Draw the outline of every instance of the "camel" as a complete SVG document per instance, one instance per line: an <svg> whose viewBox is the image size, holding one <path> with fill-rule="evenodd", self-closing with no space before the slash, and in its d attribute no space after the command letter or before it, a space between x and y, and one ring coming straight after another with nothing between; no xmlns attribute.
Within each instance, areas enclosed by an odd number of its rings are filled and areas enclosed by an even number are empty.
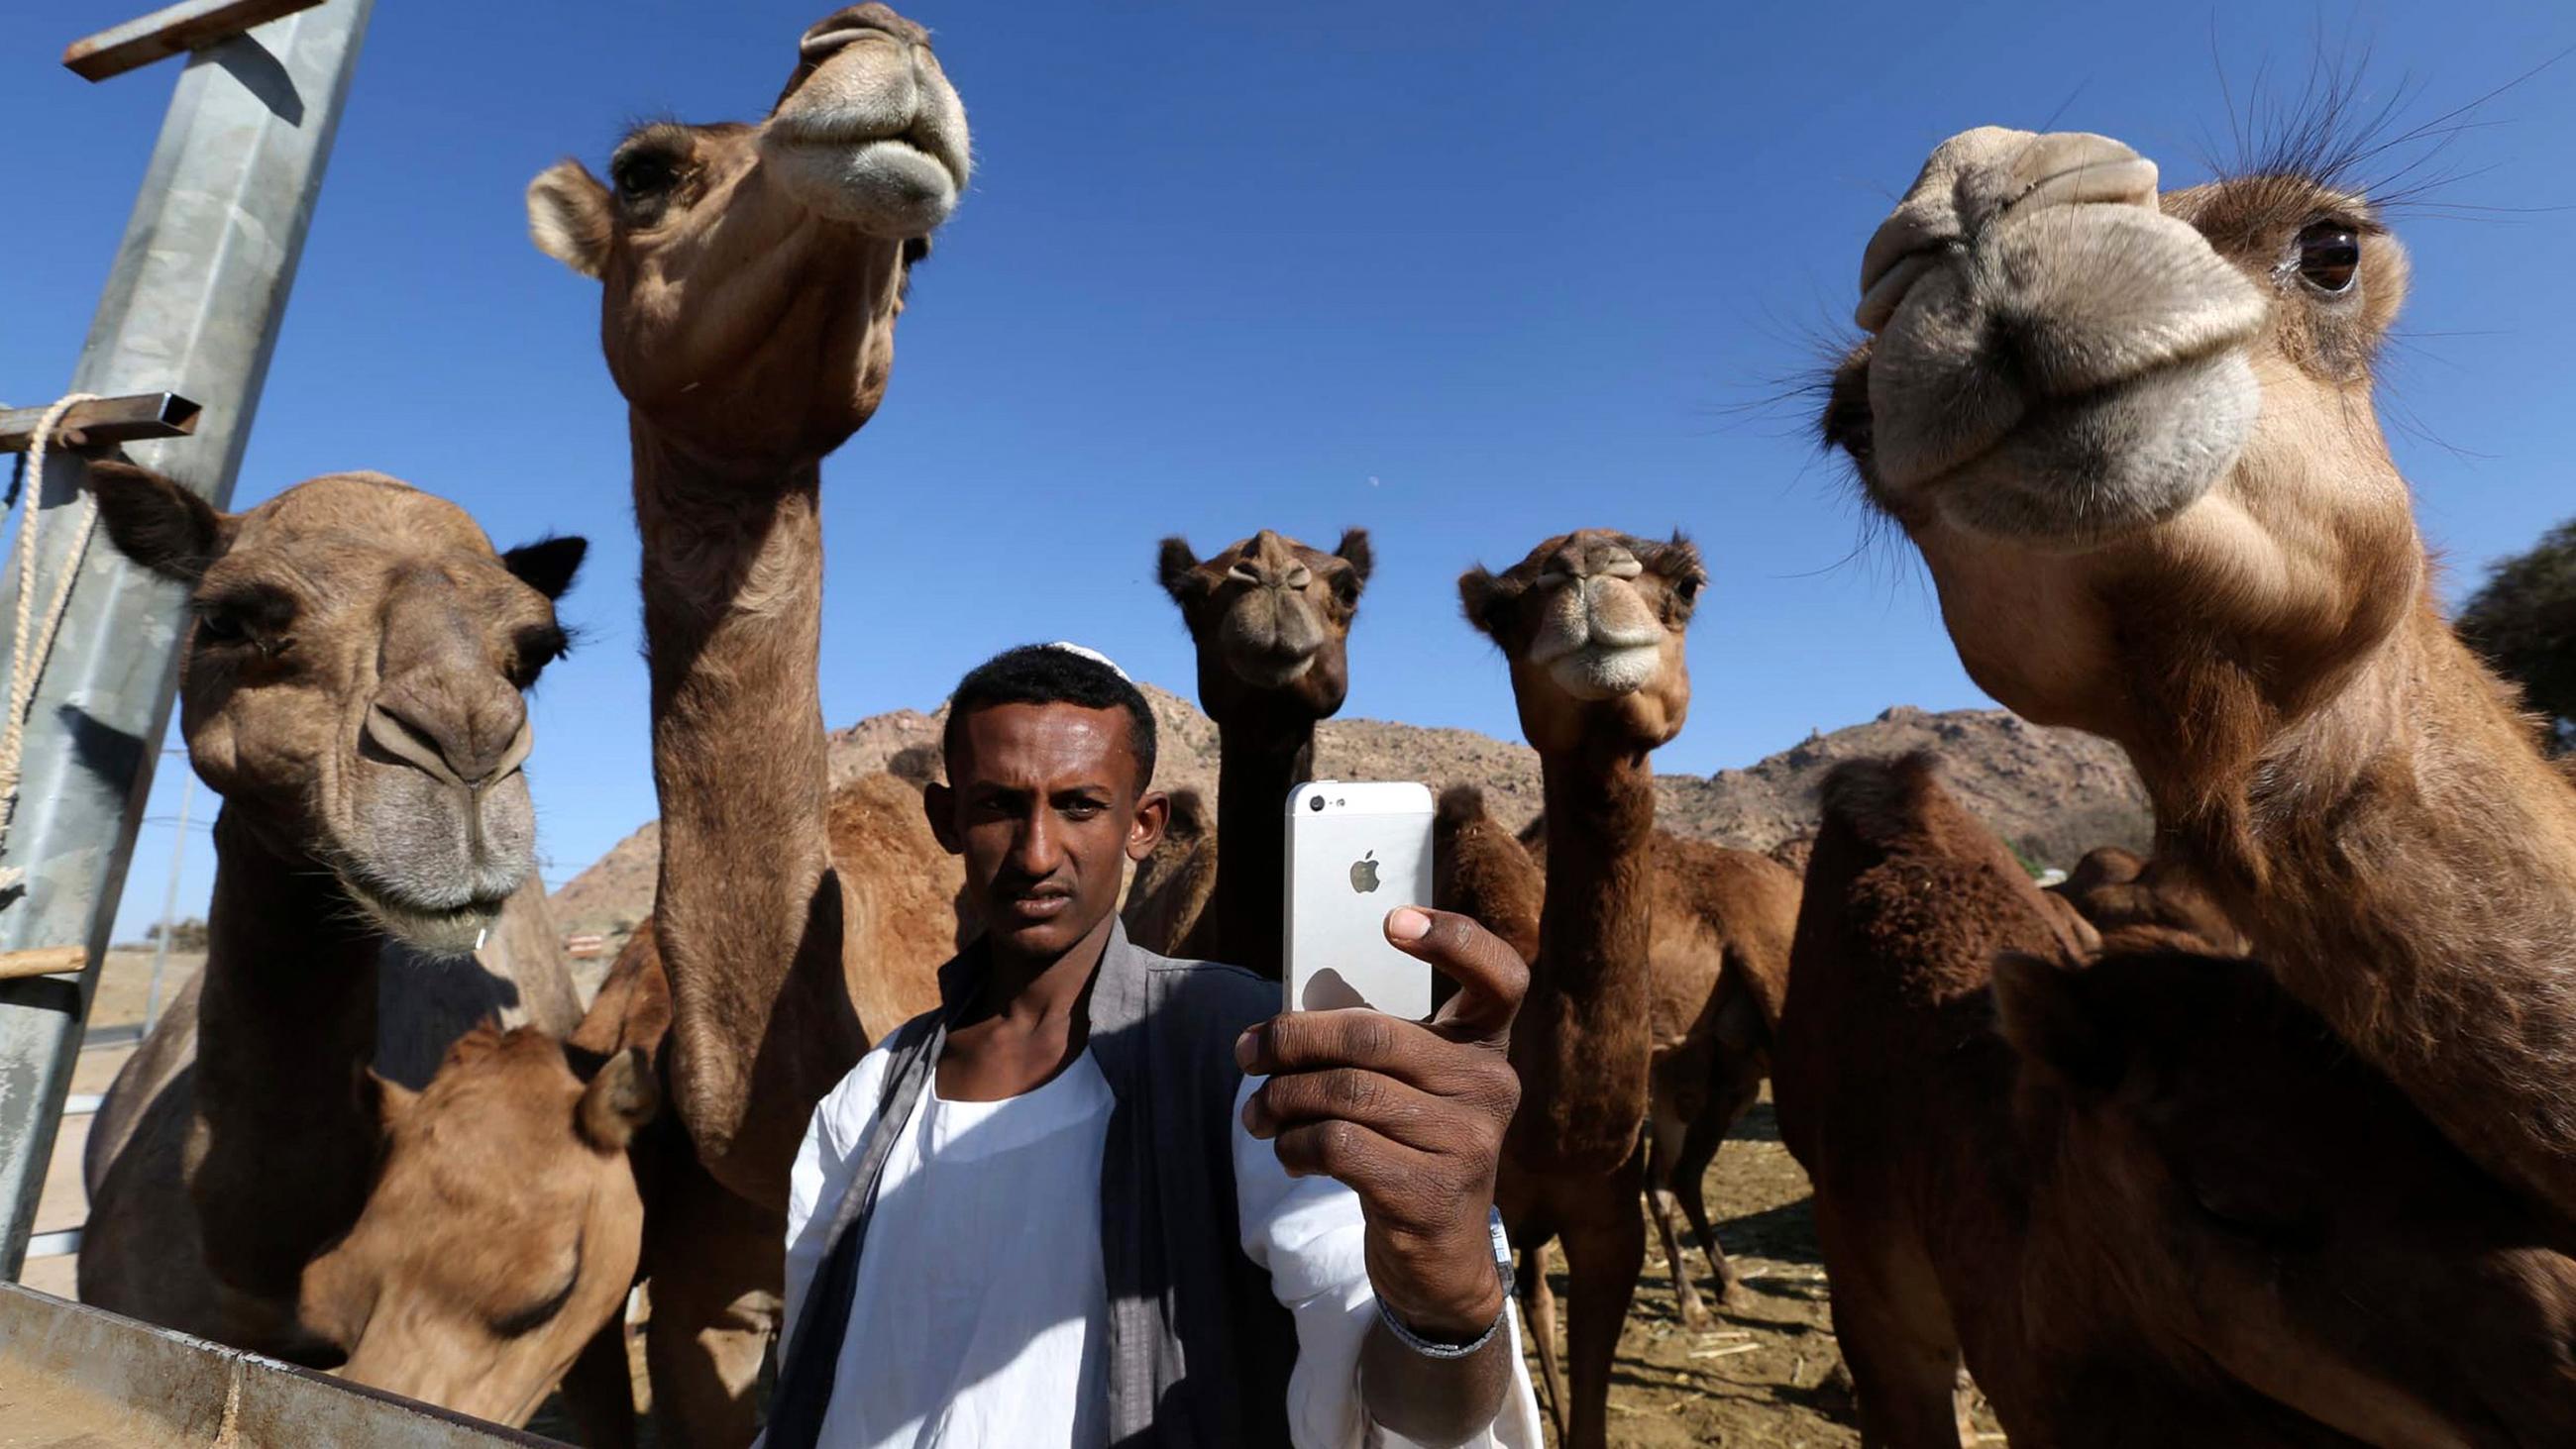
<svg viewBox="0 0 2576 1449"><path fill-rule="evenodd" d="M1181 882L1180 899L1207 892L1202 910L1160 904L1133 887L1126 912L1131 937L1147 949L1187 958L1224 961L1276 978L1282 974L1281 884L1285 871L1284 803L1295 786L1312 778L1315 725L1339 711L1348 690L1347 636L1374 561L1366 530L1353 528L1329 554L1266 529L1201 561L1182 537L1168 537L1159 545L1158 572L1163 587L1180 609L1196 648L1200 704L1219 729L1220 755L1216 828L1211 862L1194 860L1175 875L1158 867L1156 876Z"/></svg>
<svg viewBox="0 0 2576 1449"><path fill-rule="evenodd" d="M180 674L180 726L194 770L224 801L213 829L218 861L206 963L119 1075L93 1124L84 1168L92 1209L78 1276L83 1300L202 1336L307 1362L332 1362L342 1350L300 1313L300 1278L315 1254L354 1224L375 1180L386 1100L405 1089L372 1073L377 1056L444 1052L461 1006L492 998L496 981L461 955L533 887L533 819L522 765L532 745L522 693L566 644L552 607L578 569L584 542L559 538L499 553L461 509L377 473L313 478L242 514L222 514L174 482L120 461L98 461L89 473L109 540L135 562L190 589L194 622ZM569 1030L571 990L552 954L520 950L521 977L496 985L548 1029ZM403 950L457 957L436 966L381 965Z"/></svg>
<svg viewBox="0 0 2576 1449"><path fill-rule="evenodd" d="M2425 548L2372 407L2373 360L2405 295L2409 261L2381 216L2321 164L2286 164L2160 196L2155 164L2110 138L1982 129L1943 142L1863 258L1862 344L1837 369L1823 434L1851 458L1869 500L1898 521L1929 565L1952 641L1975 682L2026 719L2087 729L2121 744L2145 782L2160 826L2157 850L2201 883L2290 993L2313 1008L2477 1160L2568 1214L2576 1207L2576 783L2544 758L2537 725L2449 629L2435 602Z"/></svg>
<svg viewBox="0 0 2576 1449"><path fill-rule="evenodd" d="M787 1174L813 1105L881 1033L936 1001L935 967L954 949L953 893L932 890L944 861L876 852L928 834L915 793L910 831L845 855L836 834L816 671L821 609L820 463L873 415L889 378L906 281L969 179L969 136L963 108L920 27L874 3L837 11L803 33L789 80L764 118L749 125L647 124L618 143L605 183L571 159L542 172L527 189L530 234L540 249L602 283L601 349L627 403L650 675L654 770L663 828L652 941L667 976L671 1016L662 1072L694 1166L658 1186L644 1254L655 1288L649 1344L658 1401L688 1443L747 1442L761 1348L776 1325Z"/></svg>
<svg viewBox="0 0 2576 1449"><path fill-rule="evenodd" d="M1212 814L1201 791L1184 786L1170 792L1166 830L1147 857L1133 865L1121 917L1130 939L1142 943L1158 942L1173 949L1203 915L1213 894L1217 853Z"/></svg>
<svg viewBox="0 0 2576 1449"><path fill-rule="evenodd" d="M589 1345L604 1344L607 1412L632 1420L632 1388L623 1343L623 1308L637 1260L645 1210L625 1149L658 1108L658 1087L641 1052L621 1052L579 1074L558 1039L535 1029L486 1023L458 1038L424 1091L379 1083L383 1160L357 1223L305 1269L300 1291L300 1319L347 1354L342 1377L500 1423L523 1425ZM593 1426L592 1443L623 1439L612 1417Z"/></svg>
<svg viewBox="0 0 2576 1449"><path fill-rule="evenodd" d="M1605 1444L1609 1377L1617 1341L1643 1261L1639 1132L1647 1114L1650 1053L1653 782L1648 754L1680 732L1690 697L1683 638L1706 575L1695 548L1678 538L1659 543L1600 529L1550 538L1502 575L1472 568L1459 582L1468 620L1501 648L1509 664L1522 729L1541 757L1544 800L1557 840L1548 855L1535 965L1510 1048L1524 1096L1507 1134L1497 1197L1513 1242L1525 1250L1561 1237L1572 1277L1569 1325L1570 1393L1556 1394L1570 1445L1591 1449ZM1533 1332L1544 1344L1554 1333L1533 1301Z"/></svg>
<svg viewBox="0 0 2576 1449"><path fill-rule="evenodd" d="M2037 889L1996 836L1968 816L1920 757L1845 762L1828 775L1773 1081L1784 1140L1812 1177L1836 1333L1860 1399L1863 1443L1905 1449L1960 1444L1952 1394L1962 1357L2015 1444L2140 1445L2563 1444L2576 1427L2563 1346L2576 1322L2576 1235L2543 1208L2492 1180L2253 961L2164 950L2113 952L2078 970Z"/></svg>

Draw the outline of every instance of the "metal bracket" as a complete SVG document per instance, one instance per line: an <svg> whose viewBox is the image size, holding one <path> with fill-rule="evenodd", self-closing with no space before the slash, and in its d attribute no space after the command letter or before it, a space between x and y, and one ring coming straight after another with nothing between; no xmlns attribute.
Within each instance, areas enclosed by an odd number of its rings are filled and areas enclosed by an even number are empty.
<svg viewBox="0 0 2576 1449"><path fill-rule="evenodd" d="M322 4L325 0L185 0L179 3L74 42L64 53L62 64L89 81L98 82L187 51L205 48L273 19Z"/></svg>
<svg viewBox="0 0 2576 1449"><path fill-rule="evenodd" d="M194 433L200 414L199 404L178 394L168 392L104 398L76 404L67 409L57 429L57 446L90 447L135 441L186 436ZM34 433L47 408L35 407L0 410L0 454L27 452L34 440Z"/></svg>

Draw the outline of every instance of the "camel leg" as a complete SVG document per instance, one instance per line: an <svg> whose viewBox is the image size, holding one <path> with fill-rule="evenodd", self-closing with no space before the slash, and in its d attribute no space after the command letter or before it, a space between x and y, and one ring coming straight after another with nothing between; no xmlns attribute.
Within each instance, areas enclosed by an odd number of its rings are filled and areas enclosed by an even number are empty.
<svg viewBox="0 0 2576 1449"><path fill-rule="evenodd" d="M751 1442L757 1425L759 1375L782 1309L784 1227L777 1216L729 1192L689 1158L677 1164L657 1201L659 1220L648 1214L644 1262L650 1302L645 1349L659 1441L707 1449L737 1449Z"/></svg>
<svg viewBox="0 0 2576 1449"><path fill-rule="evenodd" d="M1566 1389L1558 1347L1559 1323L1555 1296L1547 1278L1551 1257L1546 1240L1533 1243L1522 1254L1519 1286L1524 1299L1524 1314L1539 1362L1549 1415L1559 1444L1564 1442L1567 1431Z"/></svg>
<svg viewBox="0 0 2576 1449"><path fill-rule="evenodd" d="M1817 1226L1832 1287L1832 1321L1844 1363L1851 1376L1860 1413L1862 1449L1960 1449L1959 1414L1955 1394L1962 1359L1931 1269L1915 1252L1860 1231L1845 1231L1821 1196L1817 1203Z"/></svg>
<svg viewBox="0 0 2576 1449"><path fill-rule="evenodd" d="M1673 1189L1718 1282L1718 1299L1722 1307L1742 1308L1747 1298L1738 1270L1725 1253L1709 1219L1704 1197L1707 1173L1732 1128L1758 1099L1762 1072L1757 1064L1747 1063L1722 1077L1707 1109L1691 1124L1673 1167Z"/></svg>
<svg viewBox="0 0 2576 1449"><path fill-rule="evenodd" d="M1643 1152L1635 1152L1616 1171L1602 1177L1566 1185L1583 1200L1569 1205L1563 1239L1570 1277L1568 1335L1570 1428L1564 1444L1570 1449L1607 1449L1607 1399L1620 1336L1644 1265L1645 1229L1637 1204L1643 1188Z"/></svg>
<svg viewBox="0 0 2576 1449"><path fill-rule="evenodd" d="M637 1424L624 1304L617 1313L585 1346L560 1383L559 1391L587 1449L633 1449L637 1442Z"/></svg>
<svg viewBox="0 0 2576 1449"><path fill-rule="evenodd" d="M1646 1140L1647 1161L1645 1171L1646 1194L1668 1269L1681 1320L1687 1329L1700 1332L1709 1326L1710 1316L1689 1273L1679 1232L1675 1178L1691 1125L1659 1106L1651 1112Z"/></svg>

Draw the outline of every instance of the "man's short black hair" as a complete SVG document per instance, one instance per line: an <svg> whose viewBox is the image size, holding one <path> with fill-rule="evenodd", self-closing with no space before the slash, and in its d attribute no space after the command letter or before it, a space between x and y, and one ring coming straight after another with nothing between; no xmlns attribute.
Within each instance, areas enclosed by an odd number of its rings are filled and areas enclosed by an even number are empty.
<svg viewBox="0 0 2576 1449"><path fill-rule="evenodd" d="M1136 762L1136 788L1140 794L1150 785L1156 760L1156 725L1142 692L1113 665L1089 653L1058 644L1022 645L995 656L964 675L952 695L942 741L943 754L952 759L959 745L961 722L971 712L1003 705L1064 703L1091 709L1123 708L1130 718L1129 743Z"/></svg>

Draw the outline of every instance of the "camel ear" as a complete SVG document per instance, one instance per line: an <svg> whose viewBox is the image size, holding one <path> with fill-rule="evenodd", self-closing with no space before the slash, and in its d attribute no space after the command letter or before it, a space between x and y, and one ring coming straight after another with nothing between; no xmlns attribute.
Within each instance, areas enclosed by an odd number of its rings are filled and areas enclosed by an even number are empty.
<svg viewBox="0 0 2576 1449"><path fill-rule="evenodd" d="M167 476L116 458L90 461L87 472L101 521L117 549L138 565L171 580L193 586L232 543L238 519L220 512L203 498Z"/></svg>
<svg viewBox="0 0 2576 1449"><path fill-rule="evenodd" d="M409 1114L417 1104L419 1093L391 1079L381 1075L370 1067L362 1069L362 1087L372 1094L381 1132L390 1137L396 1123Z"/></svg>
<svg viewBox="0 0 2576 1449"><path fill-rule="evenodd" d="M613 203L607 188L578 161L568 158L539 174L527 188L526 199L530 236L539 250L586 276L597 278L603 271L613 234Z"/></svg>
<svg viewBox="0 0 2576 1449"><path fill-rule="evenodd" d="M2094 1014L2084 992L2080 969L2021 952L2007 951L1998 954L1992 966L1992 991L2001 1033L2027 1065L2038 1069L2080 1090L2104 1094L2118 1086L2126 1068L2125 1053L2115 1032Z"/></svg>
<svg viewBox="0 0 2576 1449"><path fill-rule="evenodd" d="M1159 545L1158 560L1158 577L1162 587L1176 602L1187 604L1204 592L1204 581L1195 571L1200 561L1184 538L1176 535L1164 538Z"/></svg>
<svg viewBox="0 0 2576 1449"><path fill-rule="evenodd" d="M1357 527L1346 529L1335 551L1336 555L1350 565L1353 592L1354 596L1368 581L1373 571L1373 549L1367 530Z"/></svg>
<svg viewBox="0 0 2576 1449"><path fill-rule="evenodd" d="M1470 625L1489 637L1498 639L1500 606L1506 601L1507 592L1496 577L1485 568L1478 566L1461 575L1458 585L1463 610Z"/></svg>
<svg viewBox="0 0 2576 1449"><path fill-rule="evenodd" d="M504 566L515 576L551 600L559 600L572 584L587 553L587 540L580 536L546 537L508 550L500 556Z"/></svg>
<svg viewBox="0 0 2576 1449"><path fill-rule="evenodd" d="M657 1115L661 1102L660 1086L641 1048L631 1047L608 1059L585 1089L576 1111L576 1125L582 1139L602 1152L623 1152L637 1131Z"/></svg>

